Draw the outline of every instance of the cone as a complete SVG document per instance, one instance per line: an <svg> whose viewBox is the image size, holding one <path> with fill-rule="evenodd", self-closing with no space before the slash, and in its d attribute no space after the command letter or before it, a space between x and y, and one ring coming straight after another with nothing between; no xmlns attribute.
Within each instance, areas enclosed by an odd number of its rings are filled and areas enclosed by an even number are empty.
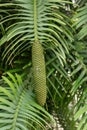
<svg viewBox="0 0 87 130"><path fill-rule="evenodd" d="M46 89L46 77L45 66L45 62L44 58L43 49L42 45L38 42L34 42L36 43L33 43L32 50L32 60L33 70L34 84L34 88L36 96L37 102L42 106L45 104L46 100L46 92L47 94Z"/></svg>

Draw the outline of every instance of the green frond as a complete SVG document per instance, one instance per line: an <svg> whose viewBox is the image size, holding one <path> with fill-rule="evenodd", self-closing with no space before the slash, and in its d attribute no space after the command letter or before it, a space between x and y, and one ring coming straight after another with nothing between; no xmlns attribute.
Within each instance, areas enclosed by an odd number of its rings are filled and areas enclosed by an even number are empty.
<svg viewBox="0 0 87 130"><path fill-rule="evenodd" d="M24 0L26 1L18 0L16 0L8 3L1 3L0 6L2 10L6 7L5 11L8 12L8 16L4 16L0 21L1 24L5 24L9 22L11 23L7 25L5 29L5 35L1 38L0 42L0 46L4 44L5 43L7 43L6 49L4 51L2 56L4 61L7 56L8 58L8 59L6 63L8 63L13 60L13 58L21 53L25 50L27 50L31 42L32 44L36 38L37 39L44 45L49 43L49 45L52 44L56 47L59 54L60 61L64 60L65 63L66 58L64 53L66 53L68 49L69 45L67 42L67 40L64 40L64 37L67 37L71 42L73 39L73 37L70 32L72 31L67 29L68 26L67 17L65 19L65 17L61 12L60 10L63 9L63 5L62 3L66 1L58 0L53 1L47 0L41 0L37 1L35 0L31 2L31 1ZM11 7L14 10L11 14ZM69 28L71 28L70 26ZM25 45L26 43L26 47ZM63 50L65 51L62 51ZM65 58L62 58L63 57Z"/></svg>
<svg viewBox="0 0 87 130"><path fill-rule="evenodd" d="M72 87L70 91L71 94L74 98L75 96L74 109L74 119L76 123L77 130L86 130L86 119L87 121L86 115L87 117L86 111L87 113L86 105L87 100L86 97L87 88L86 90L87 75L87 66L85 62L84 63L84 59L85 53L82 57L82 54L80 52L85 48L79 48L79 51L76 51L80 53L76 53L76 58L73 64L71 65L73 70L71 73L71 77L73 80L72 79L73 83L72 81Z"/></svg>
<svg viewBox="0 0 87 130"><path fill-rule="evenodd" d="M50 126L49 125L49 121L54 122L54 121L51 115L47 112L42 107L35 103L34 97L32 92L25 87L21 78L17 73L14 77L11 73L8 72L8 77L3 76L3 80L7 83L8 87L2 88L5 86L1 87L0 88L0 130L10 130L8 129L16 130L14 129L28 130L29 127L33 129L31 130L36 130L35 126L36 127L38 124L38 127L44 130L46 129L46 125ZM13 93L14 91L15 89L15 93Z"/></svg>
<svg viewBox="0 0 87 130"><path fill-rule="evenodd" d="M75 25L77 29L80 28L80 30L77 36L78 36L79 41L80 40L87 36L87 24L86 26L87 20L87 4L85 4L82 8L78 9L78 13L75 15L74 19L76 20Z"/></svg>
<svg viewBox="0 0 87 130"><path fill-rule="evenodd" d="M74 107L70 108L69 105L72 104L73 96L70 92L70 91L72 88L73 87L72 84L71 78L68 73L69 69L67 66L63 68L59 63L59 62L56 56L53 55L55 54L51 52L53 51L49 51L49 55L47 57L46 55L46 60L48 61L46 65L47 71L47 81L48 91L48 95L47 100L49 112L50 111L54 113L53 115L55 114L59 121L61 125L64 129L70 129L72 126L72 130L76 129L75 128L75 124L74 115L72 114L74 110ZM50 109L51 106L51 111Z"/></svg>

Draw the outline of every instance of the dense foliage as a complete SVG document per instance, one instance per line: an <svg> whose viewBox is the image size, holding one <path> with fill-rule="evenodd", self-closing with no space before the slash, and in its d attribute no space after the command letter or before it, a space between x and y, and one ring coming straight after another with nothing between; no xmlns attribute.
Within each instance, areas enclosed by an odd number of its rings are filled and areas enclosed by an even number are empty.
<svg viewBox="0 0 87 130"><path fill-rule="evenodd" d="M0 0L0 63L0 130L53 130L55 123L53 116L54 114L58 118L60 125L66 130L87 130L87 95L86 97L87 89L86 87L87 83L87 21L87 4L86 0L81 1L81 0L24 0Z"/></svg>

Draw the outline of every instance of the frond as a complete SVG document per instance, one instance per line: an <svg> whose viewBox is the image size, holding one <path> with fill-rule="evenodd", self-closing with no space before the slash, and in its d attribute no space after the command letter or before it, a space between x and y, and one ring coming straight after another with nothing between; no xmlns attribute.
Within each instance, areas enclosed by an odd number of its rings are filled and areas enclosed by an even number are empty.
<svg viewBox="0 0 87 130"><path fill-rule="evenodd" d="M72 82L72 89L70 91L71 94L74 98L74 105L73 103L74 107L74 120L76 123L77 130L82 130L80 129L85 130L86 128L86 124L87 116L86 112L87 114L87 109L84 108L86 108L86 104L87 100L86 96L87 88L86 90L87 78L87 67L85 63L84 62L84 56L82 59L82 55L78 53L76 53L76 57L77 57L72 65L71 64L73 71L71 73L71 78L73 79Z"/></svg>
<svg viewBox="0 0 87 130"><path fill-rule="evenodd" d="M87 50L86 52L87 48L87 42L86 44L87 38L86 39L87 33L87 24L86 26L87 20L87 3L85 4L82 0L82 2L78 0L77 2L79 2L84 3L82 7L78 8L77 12L74 17L74 19L73 17L75 24L74 22L74 26L76 29L75 36L76 34L75 39L74 46L75 50L74 54L75 58L74 62L71 67L72 67L72 71L73 70L71 74L72 80L73 78L73 82L72 84L73 86L71 90L71 94L75 97L74 112L74 119L76 123L77 121L76 127L77 125L77 130L86 130L87 128L86 122L87 118L87 108L86 110L87 103L87 99L86 95L87 89L86 90L87 80Z"/></svg>
<svg viewBox="0 0 87 130"><path fill-rule="evenodd" d="M58 60L56 56L50 51L49 50L49 54L46 58L47 62L48 61L46 65L47 71L47 77L48 93L48 97L47 101L49 109L52 108L52 110L48 110L52 113L54 112L60 123L64 129L70 129L72 126L72 130L78 129L79 130L85 130L86 128L87 112L86 105L87 100L86 95L87 91L86 87L87 81L87 69L86 64L83 59L84 57L83 58L79 53L75 51L76 52L71 51L71 54L67 56L67 63L65 67L64 65L64 68L60 65ZM83 48L79 48L80 52L82 49ZM86 55L85 57L86 58ZM53 100L50 100L51 99Z"/></svg>
<svg viewBox="0 0 87 130"><path fill-rule="evenodd" d="M48 96L47 100L48 108L50 112L50 113L57 115L55 116L57 117L53 116L58 119L59 122L62 127L62 128L66 129L68 128L69 130L72 126L72 130L74 130L76 126L75 125L74 117L73 113L74 109L70 107L70 103L71 105L73 101L73 96L71 92L69 91L71 90L73 86L72 85L72 80L69 73L71 70L70 71L70 66L68 66L72 63L67 63L67 65L63 68L59 62L57 58L52 51L49 50L49 53L47 57L46 58L47 62L46 66L47 70L47 80L48 92ZM68 56L67 58L69 58ZM51 107L51 111L50 109Z"/></svg>
<svg viewBox="0 0 87 130"><path fill-rule="evenodd" d="M82 8L78 9L78 11L74 18L74 20L76 20L75 24L76 28L76 29L80 29L80 30L77 36L79 40L80 40L87 36L87 23L86 25L87 21L87 4L85 4Z"/></svg>
<svg viewBox="0 0 87 130"><path fill-rule="evenodd" d="M65 62L66 58L66 53L68 53L69 44L68 44L67 40L68 38L70 42L71 41L73 40L72 30L71 26L68 21L68 17L61 12L62 9L65 10L63 4L65 1L60 0L62 1L57 0L53 1L48 0L40 0L36 2L36 0L32 1L30 1L24 0L26 1L19 0L15 0L15 1L7 3L1 3L0 6L3 11L4 7L6 7L6 9L5 9L8 13L8 15L1 19L0 23L2 24L6 24L9 23L7 27L6 25L5 32L5 34L0 41L0 45L2 45L5 43L7 43L7 47L5 49L2 56L3 57L3 61L7 56L8 58L7 63L13 58L11 57L16 57L13 55L17 54L18 55L29 48L29 45L33 43L36 37L39 39L40 43L42 43L45 48L45 44L51 44L57 49L56 53L58 53L58 58ZM11 13L11 9L12 7L13 11Z"/></svg>
<svg viewBox="0 0 87 130"><path fill-rule="evenodd" d="M83 0L74 0L76 3L78 5L81 7L82 6L86 3L86 0L81 1ZM72 0L72 1L73 1L73 0Z"/></svg>
<svg viewBox="0 0 87 130"><path fill-rule="evenodd" d="M23 84L23 82L20 76L17 73L14 77L11 73L7 73L8 75L8 77L3 76L4 81L6 82L8 86L7 87L1 86L0 87L0 130L10 130L8 129L16 130L14 129L23 130L29 130L27 129L32 128L32 130L36 130L36 126L38 126L38 128L40 128L44 130L46 129L46 125L50 126L49 125L49 121L53 122L51 121L53 120L51 116L48 112L46 112L42 107L35 103L34 96L31 90L30 89L28 90Z"/></svg>

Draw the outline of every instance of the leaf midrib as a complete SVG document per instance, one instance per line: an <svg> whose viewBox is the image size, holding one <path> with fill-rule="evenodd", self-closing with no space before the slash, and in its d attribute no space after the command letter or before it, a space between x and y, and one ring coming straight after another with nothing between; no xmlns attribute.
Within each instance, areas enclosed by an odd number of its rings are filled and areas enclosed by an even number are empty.
<svg viewBox="0 0 87 130"><path fill-rule="evenodd" d="M34 36L36 42L38 39L37 26L37 0L34 0L34 34L35 38Z"/></svg>

